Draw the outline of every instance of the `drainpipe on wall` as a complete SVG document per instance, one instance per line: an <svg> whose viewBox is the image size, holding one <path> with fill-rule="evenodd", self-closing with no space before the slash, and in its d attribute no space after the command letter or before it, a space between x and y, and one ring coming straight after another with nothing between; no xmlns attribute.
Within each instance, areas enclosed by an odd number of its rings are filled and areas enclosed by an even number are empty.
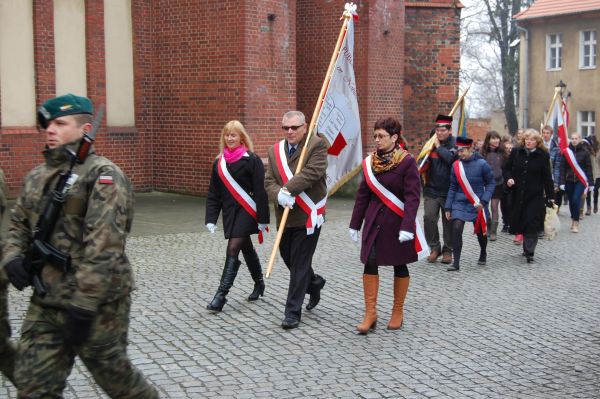
<svg viewBox="0 0 600 399"><path fill-rule="evenodd" d="M517 25L517 30L524 32L526 48L525 55L524 53L525 61L524 73L523 102L522 127L527 129L528 125L528 112L529 102L528 98L529 76L529 34L528 30L522 27ZM523 54L520 55L523 56Z"/></svg>

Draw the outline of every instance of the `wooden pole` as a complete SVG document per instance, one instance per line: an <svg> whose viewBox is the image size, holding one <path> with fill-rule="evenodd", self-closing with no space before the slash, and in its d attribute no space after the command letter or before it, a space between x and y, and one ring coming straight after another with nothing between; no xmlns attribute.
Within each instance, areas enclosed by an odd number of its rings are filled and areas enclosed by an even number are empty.
<svg viewBox="0 0 600 399"><path fill-rule="evenodd" d="M306 134L307 136L294 174L298 174L302 169L306 155L309 141L313 132L316 134L316 127L317 119L329 85L341 48L344 39L347 31L348 22L352 15L345 11L342 17L344 21L341 29L338 38L334 51L332 55L325 79L320 92L319 97L312 115L310 124ZM271 274L279 246L287 220L291 208L285 207L277 233L276 239L270 256L265 277L269 278Z"/></svg>
<svg viewBox="0 0 600 399"><path fill-rule="evenodd" d="M552 100L543 124L542 123L542 128L548 124L548 121L553 110L554 104L558 95L560 91L560 88L555 88L555 93ZM562 103L560 111L562 112ZM541 134L541 129L540 132Z"/></svg>

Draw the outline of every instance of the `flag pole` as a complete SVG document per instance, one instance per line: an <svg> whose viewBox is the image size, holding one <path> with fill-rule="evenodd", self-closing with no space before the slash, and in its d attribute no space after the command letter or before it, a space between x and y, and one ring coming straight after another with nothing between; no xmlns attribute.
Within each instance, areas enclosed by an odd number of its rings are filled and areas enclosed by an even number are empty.
<svg viewBox="0 0 600 399"><path fill-rule="evenodd" d="M320 110L332 76L333 76L334 68L338 58L347 30L349 20L352 16L351 12L345 11L342 17L344 21L333 53L328 68L315 108L312 115L305 142L296 168L295 176L301 171L307 151L309 141L313 132L316 134L316 129L315 127ZM285 207L277 233L275 241L269 260L265 275L266 279L270 277L275 260L277 252L287 221L289 214L290 208Z"/></svg>
<svg viewBox="0 0 600 399"><path fill-rule="evenodd" d="M549 108L546 117L542 126L542 128L548 124L548 119L549 119L553 109L557 96L560 91L560 89L559 88L555 88L555 92ZM562 112L562 104L560 104L560 112Z"/></svg>
<svg viewBox="0 0 600 399"><path fill-rule="evenodd" d="M429 155L427 155L430 151L434 141L435 141L435 134L429 138L423 146L423 148L417 157L417 161L425 159ZM452 116L470 89L471 85L469 85L463 94L459 96L453 107L448 115Z"/></svg>

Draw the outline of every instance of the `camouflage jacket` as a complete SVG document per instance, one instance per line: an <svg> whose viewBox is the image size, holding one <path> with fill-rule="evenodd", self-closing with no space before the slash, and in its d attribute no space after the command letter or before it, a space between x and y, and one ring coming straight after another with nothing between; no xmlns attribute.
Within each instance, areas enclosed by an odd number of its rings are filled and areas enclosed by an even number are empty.
<svg viewBox="0 0 600 399"><path fill-rule="evenodd" d="M0 171L0 222L2 221L7 205L7 199L8 189L6 183L5 176L1 168ZM0 290L4 288L7 284L8 280L2 268L0 268ZM2 248L3 244L0 236L0 261L2 258Z"/></svg>
<svg viewBox="0 0 600 399"><path fill-rule="evenodd" d="M58 250L69 254L72 259L72 266L66 273L49 264L44 265L42 279L48 291L44 298L34 297L37 302L45 305L63 307L69 304L95 312L100 304L108 303L129 294L134 285L132 270L125 252L125 243L133 218L133 195L130 181L117 166L107 159L91 153L83 164L76 165L73 172L79 176L67 193L65 202L50 241ZM44 151L45 163L37 166L27 175L20 195L11 214L9 229L5 243L5 252L0 267L17 257L24 257L32 239L40 215L43 211L60 173L68 169L70 157L65 149L69 147L75 150L76 142Z"/></svg>

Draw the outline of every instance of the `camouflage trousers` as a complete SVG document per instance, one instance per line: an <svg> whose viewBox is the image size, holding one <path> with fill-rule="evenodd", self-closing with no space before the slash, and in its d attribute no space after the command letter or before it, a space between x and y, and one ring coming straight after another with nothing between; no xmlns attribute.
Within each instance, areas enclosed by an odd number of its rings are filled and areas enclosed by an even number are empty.
<svg viewBox="0 0 600 399"><path fill-rule="evenodd" d="M11 331L8 316L8 312L7 283L0 279L0 372L9 380L14 383L14 366L16 351L15 345L11 343L10 339Z"/></svg>
<svg viewBox="0 0 600 399"><path fill-rule="evenodd" d="M66 381L72 369L75 356L79 356L99 386L112 398L131 398L148 399L159 398L156 390L146 382L143 376L131 363L126 352L131 300L129 295L116 301L101 306L93 322L92 331L88 340L81 347L70 347L64 342L66 318L64 309L41 306L35 302L35 297L30 304L22 329L15 369L15 377L18 390L18 398L63 398L62 393L66 385Z"/></svg>

